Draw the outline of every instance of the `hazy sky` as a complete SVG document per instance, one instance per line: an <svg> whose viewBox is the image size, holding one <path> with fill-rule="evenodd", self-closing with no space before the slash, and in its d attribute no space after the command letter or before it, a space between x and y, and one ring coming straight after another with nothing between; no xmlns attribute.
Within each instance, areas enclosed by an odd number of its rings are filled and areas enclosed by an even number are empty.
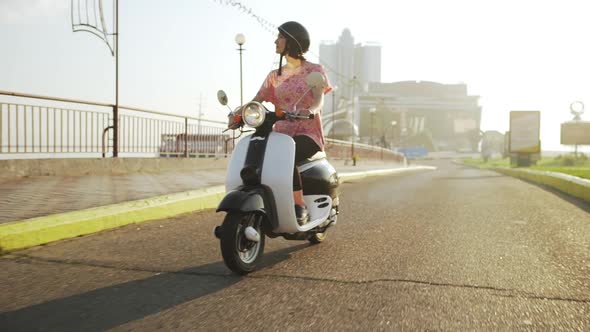
<svg viewBox="0 0 590 332"><path fill-rule="evenodd" d="M508 131L509 110L542 110L541 132L544 149L566 148L559 145L559 124L572 118L569 112L569 104L578 99L590 106L590 32L589 6L585 0L536 1L522 0L422 0L386 1L366 0L357 2L304 0L292 1L260 0L238 1L254 14L276 25L289 20L299 21L310 30L312 45L308 59L317 62L319 43L323 40L336 40L344 28L349 28L356 42L379 42L382 47L382 81L425 80L447 83L466 82L469 94L479 96L482 109L482 129ZM250 14L244 13L224 0L120 0L120 104L171 113L196 115L201 95L203 116L222 119L227 112L215 102L217 89L227 90L232 107L239 103L239 57L234 40L236 33L245 33L246 41L243 61L244 99L252 98L266 75L278 59L274 52L275 31L269 32ZM0 0L0 90L29 93L113 103L114 99L114 59L104 42L87 32L72 32L69 0ZM110 23L112 0L104 0L104 6Z"/></svg>

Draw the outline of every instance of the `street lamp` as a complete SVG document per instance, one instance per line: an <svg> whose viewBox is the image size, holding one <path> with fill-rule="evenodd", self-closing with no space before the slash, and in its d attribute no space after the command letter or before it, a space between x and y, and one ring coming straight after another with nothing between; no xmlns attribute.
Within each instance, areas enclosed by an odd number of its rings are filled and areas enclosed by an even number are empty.
<svg viewBox="0 0 590 332"><path fill-rule="evenodd" d="M392 151L393 149L395 141L394 143L395 136L394 131L395 126L397 123L397 121L391 121L392 135L392 140L391 147Z"/></svg>
<svg viewBox="0 0 590 332"><path fill-rule="evenodd" d="M370 115L370 145L373 146L374 142L373 138L374 122L374 116L376 112L376 108L375 107L371 107L369 111Z"/></svg>
<svg viewBox="0 0 590 332"><path fill-rule="evenodd" d="M357 77L353 75L352 84L352 103L351 124L351 158L353 162L353 165L356 166L355 145L354 141L355 139L355 106L356 108L355 101L355 93L356 81Z"/></svg>
<svg viewBox="0 0 590 332"><path fill-rule="evenodd" d="M581 121L581 116L584 112L584 106L583 102L579 101L575 101L570 104L570 110L571 112L574 116L574 121Z"/></svg>
<svg viewBox="0 0 590 332"><path fill-rule="evenodd" d="M334 139L334 135L335 117L335 93L338 88L337 86L334 86L332 90L332 118L331 133L331 137L333 141Z"/></svg>
<svg viewBox="0 0 590 332"><path fill-rule="evenodd" d="M238 50L240 55L240 105L244 104L243 103L243 94L242 73L242 51L245 50L241 47L245 42L245 37L243 34L239 33L235 36L235 42L238 44L239 48Z"/></svg>
<svg viewBox="0 0 590 332"><path fill-rule="evenodd" d="M570 110L574 117L573 121L581 121L581 116L584 112L584 106L583 102L579 101L575 101L570 104ZM575 147L575 156L577 159L578 153L577 155L578 149L578 144L576 144Z"/></svg>

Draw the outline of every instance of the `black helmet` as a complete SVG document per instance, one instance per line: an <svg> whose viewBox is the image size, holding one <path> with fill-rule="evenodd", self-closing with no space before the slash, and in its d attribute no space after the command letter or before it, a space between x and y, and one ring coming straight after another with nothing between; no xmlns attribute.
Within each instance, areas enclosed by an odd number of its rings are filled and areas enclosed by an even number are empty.
<svg viewBox="0 0 590 332"><path fill-rule="evenodd" d="M309 34L305 27L299 23L294 21L290 21L284 23L278 27L279 33L285 37L287 41L284 51L281 54L278 74L281 75L282 60L283 56L288 55L294 58L305 60L303 54L309 50L310 42Z"/></svg>
<svg viewBox="0 0 590 332"><path fill-rule="evenodd" d="M300 58L305 53L309 50L310 42L310 38L308 33L305 27L299 23L294 21L290 21L285 23L278 27L280 33L287 38L287 42L286 53L295 58Z"/></svg>

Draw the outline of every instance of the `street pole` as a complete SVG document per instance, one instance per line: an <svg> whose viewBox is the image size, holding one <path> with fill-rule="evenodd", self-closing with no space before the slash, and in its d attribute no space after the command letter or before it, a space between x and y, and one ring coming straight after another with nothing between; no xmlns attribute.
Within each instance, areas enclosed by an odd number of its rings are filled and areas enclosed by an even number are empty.
<svg viewBox="0 0 590 332"><path fill-rule="evenodd" d="M371 122L370 131L370 145L373 146L373 114L374 113L370 112L370 118Z"/></svg>
<svg viewBox="0 0 590 332"><path fill-rule="evenodd" d="M570 110L574 117L573 121L581 121L581 116L584 112L584 103L580 101L575 101L570 104ZM578 154L578 144L575 144L575 157L577 160Z"/></svg>
<svg viewBox="0 0 590 332"><path fill-rule="evenodd" d="M202 109L202 92L199 96L198 120L198 129L197 134L200 135L201 133L201 127Z"/></svg>
<svg viewBox="0 0 590 332"><path fill-rule="evenodd" d="M236 35L235 40L239 47L238 52L239 50L240 60L240 105L243 105L243 88L242 67L242 57L243 47L242 47L245 42L245 36L240 33Z"/></svg>
<svg viewBox="0 0 590 332"><path fill-rule="evenodd" d="M243 49L241 44L239 45L240 63L240 105L244 104L243 103L243 74L242 67L242 53Z"/></svg>
<svg viewBox="0 0 590 332"><path fill-rule="evenodd" d="M353 162L353 165L356 166L355 149L354 141L355 137L355 92L356 80L356 76L353 76L352 97L352 109L351 122L352 120L351 129L351 158Z"/></svg>
<svg viewBox="0 0 590 332"><path fill-rule="evenodd" d="M238 45L239 47L238 52L239 50L240 62L240 106L243 105L243 87L242 66L242 53L244 49L242 47L245 42L245 37L243 34L239 33L235 36L235 41ZM235 131L232 131L232 145L235 149Z"/></svg>
<svg viewBox="0 0 590 332"><path fill-rule="evenodd" d="M391 129L392 127L392 133L391 148L393 151L394 143L394 124L392 123Z"/></svg>
<svg viewBox="0 0 590 332"><path fill-rule="evenodd" d="M334 136L335 114L335 91L337 90L337 86L334 86L332 92L332 118L331 133L330 137L331 135L332 140L334 140Z"/></svg>
<svg viewBox="0 0 590 332"><path fill-rule="evenodd" d="M375 108L371 108L369 111L370 115L370 122L371 120L370 127L370 145L373 146L374 144L374 117L376 110Z"/></svg>
<svg viewBox="0 0 590 332"><path fill-rule="evenodd" d="M394 130L395 126L397 123L397 121L392 121L391 124L392 132L391 145L391 149L392 151L395 145L395 134Z"/></svg>
<svg viewBox="0 0 590 332"><path fill-rule="evenodd" d="M118 137L119 135L119 108L119 79L118 81L119 73L119 54L118 50L119 50L118 44L119 40L119 14L118 16L119 8L119 4L118 0L116 2L115 23L116 21L115 42L115 53L116 84L116 88L115 105L113 111L113 157L118 157L118 153L119 141Z"/></svg>

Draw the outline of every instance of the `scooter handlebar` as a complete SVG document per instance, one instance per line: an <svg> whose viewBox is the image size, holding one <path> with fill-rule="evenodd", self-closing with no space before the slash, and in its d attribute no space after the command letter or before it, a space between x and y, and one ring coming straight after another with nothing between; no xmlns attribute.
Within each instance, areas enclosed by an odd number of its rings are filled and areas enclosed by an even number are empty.
<svg viewBox="0 0 590 332"><path fill-rule="evenodd" d="M286 117L288 118L295 119L313 119L315 118L315 114L302 115L294 113L286 113Z"/></svg>

